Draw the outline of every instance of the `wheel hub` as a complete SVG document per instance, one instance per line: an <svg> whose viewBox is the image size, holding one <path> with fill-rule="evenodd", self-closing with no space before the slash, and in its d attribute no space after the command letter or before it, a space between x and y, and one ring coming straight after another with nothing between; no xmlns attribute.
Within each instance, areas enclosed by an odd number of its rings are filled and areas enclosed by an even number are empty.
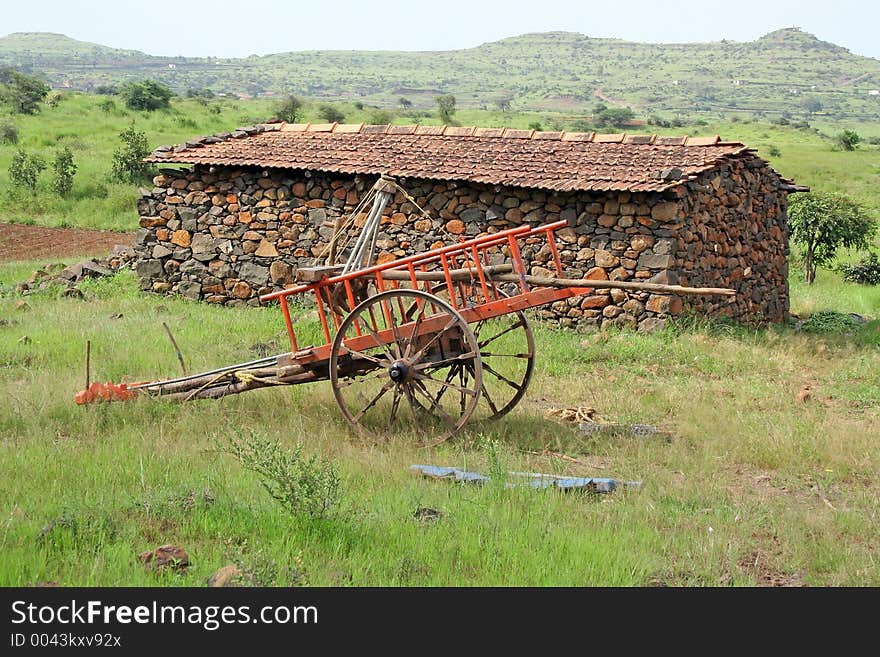
<svg viewBox="0 0 880 657"><path fill-rule="evenodd" d="M397 383L403 383L409 378L410 370L410 364L404 360L398 360L393 363L389 369L389 377Z"/></svg>

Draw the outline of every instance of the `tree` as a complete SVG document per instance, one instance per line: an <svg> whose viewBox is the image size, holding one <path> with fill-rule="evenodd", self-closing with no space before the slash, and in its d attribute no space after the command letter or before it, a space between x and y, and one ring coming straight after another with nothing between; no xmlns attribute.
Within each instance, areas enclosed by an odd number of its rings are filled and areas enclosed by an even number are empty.
<svg viewBox="0 0 880 657"><path fill-rule="evenodd" d="M847 197L839 194L814 192L815 193L797 194L791 200L788 213L791 230L791 241L804 249L805 279L808 284L812 284L815 278L817 267L826 265L834 260L838 247L868 249L877 228L877 223L867 215L863 208Z"/></svg>
<svg viewBox="0 0 880 657"><path fill-rule="evenodd" d="M111 178L122 182L132 183L144 178L149 170L149 166L141 160L149 153L146 133L137 131L133 123L119 135L123 145L114 152L111 174Z"/></svg>
<svg viewBox="0 0 880 657"><path fill-rule="evenodd" d="M447 124L453 123L453 116L456 110L456 100L454 95L450 94L444 94L446 95L435 96L435 102L437 103L439 115L442 121Z"/></svg>
<svg viewBox="0 0 880 657"><path fill-rule="evenodd" d="M53 164L54 175L53 182L53 189L59 196L64 197L68 195L72 189L74 176L77 170L77 166L74 161L73 155L69 148L65 146L60 149L56 154Z"/></svg>
<svg viewBox="0 0 880 657"><path fill-rule="evenodd" d="M407 110L412 108L413 103L408 99L404 97L399 97L398 102L403 110Z"/></svg>
<svg viewBox="0 0 880 657"><path fill-rule="evenodd" d="M838 145L845 150L850 151L855 150L857 144L861 141L861 137L855 132L851 130L845 130L837 135L836 140Z"/></svg>
<svg viewBox="0 0 880 657"><path fill-rule="evenodd" d="M332 105L327 104L320 106L318 113L323 118L329 123L340 123L344 121L345 117L343 113Z"/></svg>
<svg viewBox="0 0 880 657"><path fill-rule="evenodd" d="M150 79L139 82L130 82L120 86L119 93L129 109L149 111L170 107L170 99L174 93L166 85Z"/></svg>
<svg viewBox="0 0 880 657"><path fill-rule="evenodd" d="M45 169L46 165L42 157L36 154L29 154L23 149L18 149L12 159L9 170L9 177L13 186L17 188L24 188L28 190L33 194L36 190L37 181L40 173Z"/></svg>
<svg viewBox="0 0 880 657"><path fill-rule="evenodd" d="M303 101L298 97L294 95L288 95L277 107L275 112L278 118L288 123L297 123L303 115Z"/></svg>
<svg viewBox="0 0 880 657"><path fill-rule="evenodd" d="M598 113L595 118L597 126L601 126L608 125L616 127L622 127L634 118L634 112L630 108L622 107L609 108L607 107Z"/></svg>
<svg viewBox="0 0 880 657"><path fill-rule="evenodd" d="M49 92L50 88L40 79L21 73L10 68L0 69L0 100L9 104L14 112L24 114L33 114L39 112L39 104Z"/></svg>
<svg viewBox="0 0 880 657"><path fill-rule="evenodd" d="M823 104L819 99L812 97L805 97L801 102L802 105L811 116L815 114L823 109Z"/></svg>

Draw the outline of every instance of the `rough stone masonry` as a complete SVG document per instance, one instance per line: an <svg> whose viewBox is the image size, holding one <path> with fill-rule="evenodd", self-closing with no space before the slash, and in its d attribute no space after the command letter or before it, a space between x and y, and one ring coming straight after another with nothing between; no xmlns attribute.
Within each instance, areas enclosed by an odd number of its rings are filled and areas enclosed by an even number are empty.
<svg viewBox="0 0 880 657"><path fill-rule="evenodd" d="M788 240L786 191L780 188L778 175L748 151L667 192L552 192L535 189L421 179L400 181L418 205L431 215L426 220L400 192L385 211L377 244L380 262L526 223L536 225L564 219L569 226L556 232L566 278L637 280L693 286L732 287L737 297L681 297L617 290L600 291L538 308L535 315L564 327L625 327L646 331L662 326L666 319L689 309L705 314L727 316L753 325L785 320L789 309L787 273ZM165 169L153 179L154 188L139 190L140 228L136 237L137 271L142 289L227 305L259 305L258 296L293 284L296 268L321 264L336 221L351 212L378 177L252 167L194 165L192 169ZM523 254L533 275L548 275L553 266L549 246L537 242L524 245ZM363 224L363 214L354 223Z"/></svg>

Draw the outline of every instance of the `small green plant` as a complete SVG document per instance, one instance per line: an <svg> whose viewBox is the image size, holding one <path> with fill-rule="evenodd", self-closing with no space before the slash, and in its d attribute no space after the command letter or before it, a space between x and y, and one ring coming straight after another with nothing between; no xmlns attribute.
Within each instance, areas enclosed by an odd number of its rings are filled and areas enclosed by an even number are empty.
<svg viewBox="0 0 880 657"><path fill-rule="evenodd" d="M108 113L114 112L116 109L116 104L114 100L110 98L106 98L101 100L98 104L98 108L103 112Z"/></svg>
<svg viewBox="0 0 880 657"><path fill-rule="evenodd" d="M340 480L335 463L314 455L308 458L303 457L303 444L297 444L292 451L286 450L280 443L261 439L252 432L249 436L238 435L227 437L225 444L221 446L220 451L233 455L243 466L259 475L263 486L270 495L295 517L303 516L312 518L323 517L338 505L340 494Z"/></svg>
<svg viewBox="0 0 880 657"><path fill-rule="evenodd" d="M52 186L54 191L58 196L65 197L69 194L73 186L73 179L77 169L72 152L69 148L65 146L58 150L52 165L54 173Z"/></svg>
<svg viewBox="0 0 880 657"><path fill-rule="evenodd" d="M782 153L778 146L774 145L770 145L768 148L768 154L772 157L781 157Z"/></svg>
<svg viewBox="0 0 880 657"><path fill-rule="evenodd" d="M119 135L123 145L114 152L110 178L123 182L133 183L146 176L150 166L141 161L149 152L147 138L144 132L137 131L133 123Z"/></svg>
<svg viewBox="0 0 880 657"><path fill-rule="evenodd" d="M10 122L0 123L0 144L13 145L17 144L19 139L19 132L17 126Z"/></svg>
<svg viewBox="0 0 880 657"><path fill-rule="evenodd" d="M487 463L485 474L489 477L492 485L500 488L504 488L507 476L507 470L501 454L501 445L499 439L486 436L482 436L481 442L483 450L485 454Z"/></svg>
<svg viewBox="0 0 880 657"><path fill-rule="evenodd" d="M35 192L38 178L40 173L46 168L46 164L43 158L36 154L29 154L23 149L18 149L12 159L9 170L9 176L13 187L20 189L25 189L33 193Z"/></svg>
<svg viewBox="0 0 880 657"><path fill-rule="evenodd" d="M805 332L826 334L845 333L852 331L860 326L860 321L851 315L829 310L825 310L814 313L801 325L801 329Z"/></svg>
<svg viewBox="0 0 880 657"><path fill-rule="evenodd" d="M856 264L843 264L839 266L839 270L844 281L867 285L880 285L880 262L876 253L870 252L864 256Z"/></svg>
<svg viewBox="0 0 880 657"><path fill-rule="evenodd" d="M845 130L837 135L836 140L837 144L843 149L847 151L853 151L861 140L860 135L852 130Z"/></svg>

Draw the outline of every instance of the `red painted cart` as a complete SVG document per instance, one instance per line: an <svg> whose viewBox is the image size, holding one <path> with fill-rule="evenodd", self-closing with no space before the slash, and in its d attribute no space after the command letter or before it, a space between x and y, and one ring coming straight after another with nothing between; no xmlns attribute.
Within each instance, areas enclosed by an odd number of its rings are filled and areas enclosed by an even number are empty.
<svg viewBox="0 0 880 657"><path fill-rule="evenodd" d="M566 280L553 233L567 223L562 221L538 227L522 226L342 274L337 266L300 271L314 280L260 297L263 302L278 300L291 346L288 353L175 379L131 385L95 384L78 395L79 403L105 398L122 398L144 393L184 400L219 397L262 387L329 380L342 414L358 433L381 433L408 427L418 432L424 444L436 444L460 430L471 419L497 419L511 410L523 398L535 365L535 339L524 310L592 292L595 288L626 288L664 293L733 294L733 290L689 288L620 281ZM312 295L325 342L317 346L300 345L291 312L291 301ZM539 278L529 275L521 254L521 242L547 247L558 278Z"/></svg>

